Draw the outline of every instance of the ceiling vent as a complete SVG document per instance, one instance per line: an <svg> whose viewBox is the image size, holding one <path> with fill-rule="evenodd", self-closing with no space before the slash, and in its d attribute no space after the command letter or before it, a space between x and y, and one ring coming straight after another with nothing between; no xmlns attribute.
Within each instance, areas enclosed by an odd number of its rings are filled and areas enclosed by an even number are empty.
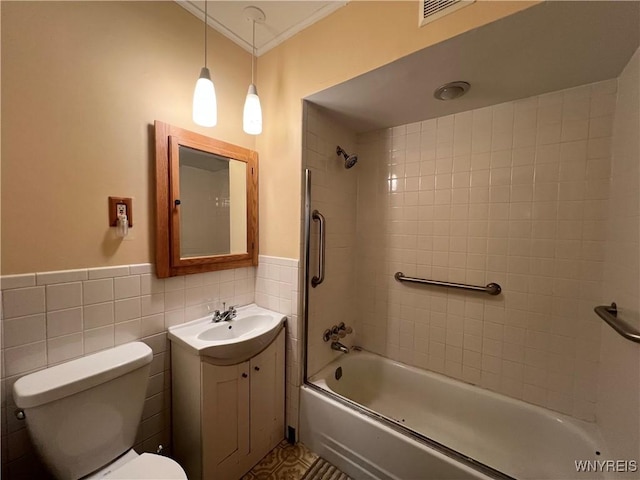
<svg viewBox="0 0 640 480"><path fill-rule="evenodd" d="M475 0L420 0L419 25L421 27L427 24L453 12L459 9L469 5L475 2Z"/></svg>

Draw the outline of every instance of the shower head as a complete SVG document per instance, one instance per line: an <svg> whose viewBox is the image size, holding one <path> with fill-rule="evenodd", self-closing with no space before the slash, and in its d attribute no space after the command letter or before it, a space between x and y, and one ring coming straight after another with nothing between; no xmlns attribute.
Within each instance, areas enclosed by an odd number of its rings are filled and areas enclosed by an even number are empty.
<svg viewBox="0 0 640 480"><path fill-rule="evenodd" d="M346 169L350 169L352 167L357 163L358 159L357 155L350 155L346 152L339 146L337 146L336 153L339 157L341 155L344 157L345 161L345 167Z"/></svg>

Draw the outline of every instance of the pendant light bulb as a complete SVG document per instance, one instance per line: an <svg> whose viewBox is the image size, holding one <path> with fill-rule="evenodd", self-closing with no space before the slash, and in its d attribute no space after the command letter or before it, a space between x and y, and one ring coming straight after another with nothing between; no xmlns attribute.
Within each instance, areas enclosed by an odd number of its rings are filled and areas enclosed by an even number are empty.
<svg viewBox="0 0 640 480"><path fill-rule="evenodd" d="M200 76L195 86L193 100L193 121L200 126L209 127L214 127L217 123L217 102L214 84L211 79L209 69L204 66L201 70Z"/></svg>
<svg viewBox="0 0 640 480"><path fill-rule="evenodd" d="M243 129L247 134L257 135L262 132L262 111L259 96L258 97L256 86L252 83L249 87L244 106L243 119Z"/></svg>
<svg viewBox="0 0 640 480"><path fill-rule="evenodd" d="M211 79L210 71L207 67L207 24L208 14L207 10L208 2L209 1L205 0L204 23L204 67L202 68L194 90L192 116L194 122L198 125L205 127L214 127L217 123L217 102L214 84Z"/></svg>
<svg viewBox="0 0 640 480"><path fill-rule="evenodd" d="M244 12L247 19L252 22L252 32L251 71L251 83L249 87L244 106L243 115L243 129L246 134L257 135L262 133L262 111L260 102L254 80L255 44L255 26L256 22L263 23L266 17L263 11L253 5L245 8Z"/></svg>

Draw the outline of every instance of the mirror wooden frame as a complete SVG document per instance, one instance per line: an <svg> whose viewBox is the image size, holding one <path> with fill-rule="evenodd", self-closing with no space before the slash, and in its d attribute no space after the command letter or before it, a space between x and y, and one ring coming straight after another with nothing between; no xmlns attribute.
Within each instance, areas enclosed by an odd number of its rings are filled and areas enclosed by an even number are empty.
<svg viewBox="0 0 640 480"><path fill-rule="evenodd" d="M156 207L156 276L160 278L258 265L258 156L257 152L167 124L159 121L155 121ZM181 258L180 253L180 210L176 202L179 198L179 149L181 145L246 163L246 195L247 253Z"/></svg>

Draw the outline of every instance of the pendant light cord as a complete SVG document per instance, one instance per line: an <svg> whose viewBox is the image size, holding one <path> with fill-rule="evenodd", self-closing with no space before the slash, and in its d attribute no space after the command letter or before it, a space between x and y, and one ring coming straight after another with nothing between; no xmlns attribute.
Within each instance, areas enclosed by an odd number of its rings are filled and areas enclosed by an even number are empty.
<svg viewBox="0 0 640 480"><path fill-rule="evenodd" d="M204 29L205 27L204 34L205 43L204 48L204 63L205 69L207 66L207 16L208 18L207 10L207 6L208 2L209 1L205 0L205 16Z"/></svg>
<svg viewBox="0 0 640 480"><path fill-rule="evenodd" d="M252 20L252 84L254 84L254 73L255 53L255 20Z"/></svg>

